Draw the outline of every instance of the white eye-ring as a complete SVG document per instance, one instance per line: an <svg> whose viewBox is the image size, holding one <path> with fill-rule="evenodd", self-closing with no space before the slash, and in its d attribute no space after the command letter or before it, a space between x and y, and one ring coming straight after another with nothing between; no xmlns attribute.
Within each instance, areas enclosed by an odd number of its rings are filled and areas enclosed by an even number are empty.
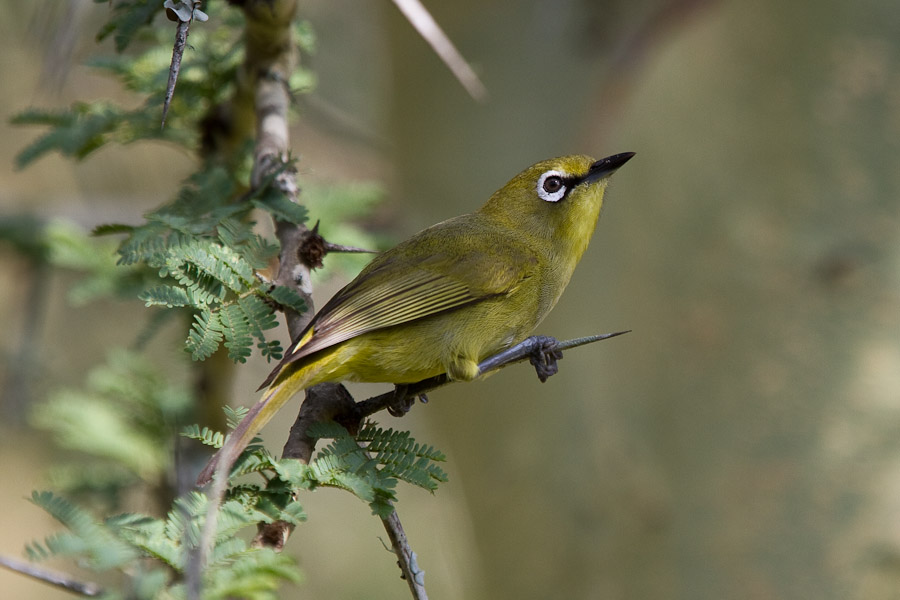
<svg viewBox="0 0 900 600"><path fill-rule="evenodd" d="M542 200L549 202L557 202L564 198L567 191L565 180L566 174L556 170L551 170L542 174L537 183L537 193Z"/></svg>

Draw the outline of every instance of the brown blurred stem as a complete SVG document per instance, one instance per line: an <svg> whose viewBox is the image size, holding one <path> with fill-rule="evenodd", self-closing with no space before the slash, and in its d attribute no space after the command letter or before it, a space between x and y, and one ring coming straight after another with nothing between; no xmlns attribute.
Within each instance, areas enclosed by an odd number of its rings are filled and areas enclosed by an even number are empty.
<svg viewBox="0 0 900 600"><path fill-rule="evenodd" d="M23 561L0 555L0 565L12 571L17 572L61 589L86 597L94 597L102 595L104 591L99 585L89 582L78 581L66 575Z"/></svg>
<svg viewBox="0 0 900 600"><path fill-rule="evenodd" d="M395 509L387 518L381 518L398 560L398 564L403 574L403 578L407 581L413 598L417 600L427 600L427 595L424 585L424 571L418 567L416 553L412 551L396 511Z"/></svg>

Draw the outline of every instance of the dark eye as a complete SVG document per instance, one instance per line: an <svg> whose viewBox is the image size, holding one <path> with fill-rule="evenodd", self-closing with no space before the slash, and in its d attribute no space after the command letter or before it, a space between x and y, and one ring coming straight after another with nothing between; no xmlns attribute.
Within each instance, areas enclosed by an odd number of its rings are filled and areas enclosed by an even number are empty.
<svg viewBox="0 0 900 600"><path fill-rule="evenodd" d="M553 194L559 191L563 186L563 182L561 177L555 175L546 178L543 185L543 190L549 194Z"/></svg>
<svg viewBox="0 0 900 600"><path fill-rule="evenodd" d="M564 198L567 190L565 174L556 170L551 170L542 174L538 180L537 185L537 194L543 200L549 202L558 202Z"/></svg>

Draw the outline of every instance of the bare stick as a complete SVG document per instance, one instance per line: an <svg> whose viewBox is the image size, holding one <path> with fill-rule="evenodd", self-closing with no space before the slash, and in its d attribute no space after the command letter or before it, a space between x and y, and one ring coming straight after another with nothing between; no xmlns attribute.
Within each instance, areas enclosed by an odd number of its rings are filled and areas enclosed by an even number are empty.
<svg viewBox="0 0 900 600"><path fill-rule="evenodd" d="M172 21L177 22L176 34L170 66L164 101L161 123L161 128L165 128L165 122L173 96L191 24L193 20L206 21L209 17L200 10L200 0L181 1L167 0L164 4L166 11L167 18Z"/></svg>
<svg viewBox="0 0 900 600"><path fill-rule="evenodd" d="M542 336L532 336L508 349L486 359L479 364L479 372L483 374L499 369L505 366L529 359L541 341L545 342L549 339ZM391 391L356 403L356 410L359 417L363 418L390 407L398 401L397 391ZM451 382L449 378L444 374L406 386L403 391L407 397L423 397L428 392L443 386ZM612 338L629 332L628 330L613 333L588 336L560 342L556 342L555 349L560 351Z"/></svg>
<svg viewBox="0 0 900 600"><path fill-rule="evenodd" d="M483 84L475 73L431 15L419 0L393 0L394 4L400 10L410 23L432 48L470 95L475 101L483 101L487 95L487 91Z"/></svg>
<svg viewBox="0 0 900 600"><path fill-rule="evenodd" d="M393 550L397 557L399 567L410 588L414 600L427 600L427 595L424 585L424 571L418 567L416 554L412 550L395 509L387 518L381 518L392 545Z"/></svg>
<svg viewBox="0 0 900 600"><path fill-rule="evenodd" d="M95 583L77 581L63 574L40 567L30 563L9 557L0 556L0 566L62 589L87 597L96 597L104 593L103 589Z"/></svg>

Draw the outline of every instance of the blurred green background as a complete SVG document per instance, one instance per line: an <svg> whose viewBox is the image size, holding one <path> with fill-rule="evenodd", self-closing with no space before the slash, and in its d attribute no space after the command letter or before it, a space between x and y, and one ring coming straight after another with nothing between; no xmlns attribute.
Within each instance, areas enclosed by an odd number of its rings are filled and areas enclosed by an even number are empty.
<svg viewBox="0 0 900 600"><path fill-rule="evenodd" d="M321 80L292 138L304 174L318 180L379 180L390 192L376 226L398 237L477 206L510 177L536 160L560 154L635 151L638 156L615 176L594 241L563 298L539 332L563 338L627 328L632 334L567 353L560 374L541 386L527 366L512 367L484 382L446 387L401 421L380 417L447 452L451 481L434 495L401 489L399 511L434 598L875 599L900 597L900 3L895 0L762 2L692 1L427 2L427 6L481 76L491 95L483 105L472 101L391 4L312 0L301 5L319 35L319 53L309 61ZM161 145L108 150L78 166L50 156L23 172L13 171L12 158L38 132L5 125L8 116L30 105L63 106L75 99L127 98L110 82L76 65L96 49L92 37L105 18L103 4L5 1L2 44L0 196L3 211L69 218L85 226L131 219L168 198L191 168L190 158ZM64 293L72 277L48 272L40 323L24 324L31 280L28 263L4 248L0 256L0 318L4 324L2 388L9 391L25 335L33 336L42 373L28 389L34 398L61 384L76 385L109 345L132 340L139 303L71 306ZM402 598L408 592L378 537L384 534L364 504L326 489L308 496L309 523L295 533L288 548L302 559L308 582L285 597ZM19 556L24 543L53 530L53 522L22 498L45 485L44 470L54 459L53 448L17 420L6 393L0 443L0 553ZM0 570L0 588L8 598L64 598L63 594ZM239 370L234 401L247 404L268 367L259 361ZM288 416L265 434L278 449L291 420ZM340 282L320 285L320 303Z"/></svg>

